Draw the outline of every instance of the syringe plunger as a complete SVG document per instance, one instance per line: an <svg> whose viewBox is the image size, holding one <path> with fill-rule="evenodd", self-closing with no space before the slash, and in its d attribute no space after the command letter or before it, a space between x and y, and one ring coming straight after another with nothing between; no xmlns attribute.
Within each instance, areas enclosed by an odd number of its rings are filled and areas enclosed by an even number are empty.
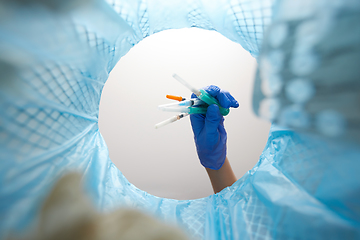
<svg viewBox="0 0 360 240"><path fill-rule="evenodd" d="M173 77L181 83L197 96L199 96L201 94L199 90L199 89L196 88L192 86L179 76L177 74L173 74Z"/></svg>

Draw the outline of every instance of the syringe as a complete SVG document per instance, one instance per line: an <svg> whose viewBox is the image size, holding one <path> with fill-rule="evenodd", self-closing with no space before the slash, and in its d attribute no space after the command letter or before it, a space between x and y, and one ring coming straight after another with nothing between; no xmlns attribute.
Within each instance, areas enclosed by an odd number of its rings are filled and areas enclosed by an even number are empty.
<svg viewBox="0 0 360 240"><path fill-rule="evenodd" d="M180 102L173 103L160 105L159 104L158 108L161 109L169 107L186 107L200 105L204 103L199 99L197 98L193 98L195 99L184 100Z"/></svg>
<svg viewBox="0 0 360 240"><path fill-rule="evenodd" d="M166 107L159 109L163 111L174 112L178 112L192 114L206 114L207 110L207 106L205 107Z"/></svg>
<svg viewBox="0 0 360 240"><path fill-rule="evenodd" d="M166 120L155 125L155 129L157 129L161 127L169 124L189 115L188 113L181 113L181 114L174 116Z"/></svg>
<svg viewBox="0 0 360 240"><path fill-rule="evenodd" d="M176 74L173 74L173 77L181 83L196 95L201 100L209 105L215 104L218 105L220 112L223 116L225 116L229 114L230 110L227 108L223 108L216 99L209 94L204 90L202 89L198 89L192 86L183 79Z"/></svg>

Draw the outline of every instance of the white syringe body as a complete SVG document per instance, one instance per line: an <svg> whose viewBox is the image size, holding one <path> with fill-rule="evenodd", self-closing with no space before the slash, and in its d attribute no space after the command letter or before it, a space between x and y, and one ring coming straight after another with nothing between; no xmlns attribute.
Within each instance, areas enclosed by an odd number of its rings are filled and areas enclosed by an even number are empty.
<svg viewBox="0 0 360 240"><path fill-rule="evenodd" d="M174 116L166 120L155 125L155 129L157 129L161 127L165 126L171 123L181 119L182 118L189 115L188 113L182 113L176 116Z"/></svg>
<svg viewBox="0 0 360 240"><path fill-rule="evenodd" d="M164 108L160 108L160 110L170 112L177 112L186 113L190 113L190 108L188 107L166 107Z"/></svg>
<svg viewBox="0 0 360 240"><path fill-rule="evenodd" d="M177 103L173 103L160 105L157 107L162 110L163 108L172 107L183 107L194 106L202 104L204 104L204 102L199 99L195 98L194 99L186 100Z"/></svg>
<svg viewBox="0 0 360 240"><path fill-rule="evenodd" d="M173 77L182 84L186 87L197 96L199 96L201 94L199 90L199 89L196 88L192 86L187 82L179 76L177 74L173 74Z"/></svg>
<svg viewBox="0 0 360 240"><path fill-rule="evenodd" d="M156 130L157 129L164 126L169 124L178 120L177 117L178 116L173 116L175 117L172 117L159 123L155 125Z"/></svg>

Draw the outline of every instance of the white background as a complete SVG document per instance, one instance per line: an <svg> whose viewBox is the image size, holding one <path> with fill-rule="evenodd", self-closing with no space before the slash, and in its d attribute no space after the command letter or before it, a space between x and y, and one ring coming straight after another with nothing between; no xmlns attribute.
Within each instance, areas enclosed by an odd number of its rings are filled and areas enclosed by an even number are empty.
<svg viewBox="0 0 360 240"><path fill-rule="evenodd" d="M255 165L266 143L270 124L256 117L252 111L251 102L253 83L256 67L256 60L238 44L232 42L216 32L194 29L166 30L153 35L142 41L134 47L117 63L104 87L100 104L99 127L109 148L110 158L130 182L139 188L156 196L179 199L191 199L205 197L213 193L210 182L205 170L200 164L196 152L190 122L188 117L159 129L154 128L155 124L175 115L177 113L163 112L157 109L158 105L174 102L165 98L166 94L178 95L189 98L190 92L173 78L171 74L176 73L197 88L213 84L229 91L241 104L240 108L231 110L230 114L225 118L225 127L228 133L228 157L238 179Z"/></svg>

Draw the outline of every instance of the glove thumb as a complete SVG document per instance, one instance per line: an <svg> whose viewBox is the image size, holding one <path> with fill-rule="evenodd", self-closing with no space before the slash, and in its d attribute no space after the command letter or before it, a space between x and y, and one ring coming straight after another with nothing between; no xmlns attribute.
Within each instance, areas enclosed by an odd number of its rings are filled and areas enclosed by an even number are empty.
<svg viewBox="0 0 360 240"><path fill-rule="evenodd" d="M216 145L219 140L219 134L218 129L222 116L220 113L219 108L217 105L213 104L208 107L206 114L205 122L206 136L207 134L206 138L212 146Z"/></svg>

